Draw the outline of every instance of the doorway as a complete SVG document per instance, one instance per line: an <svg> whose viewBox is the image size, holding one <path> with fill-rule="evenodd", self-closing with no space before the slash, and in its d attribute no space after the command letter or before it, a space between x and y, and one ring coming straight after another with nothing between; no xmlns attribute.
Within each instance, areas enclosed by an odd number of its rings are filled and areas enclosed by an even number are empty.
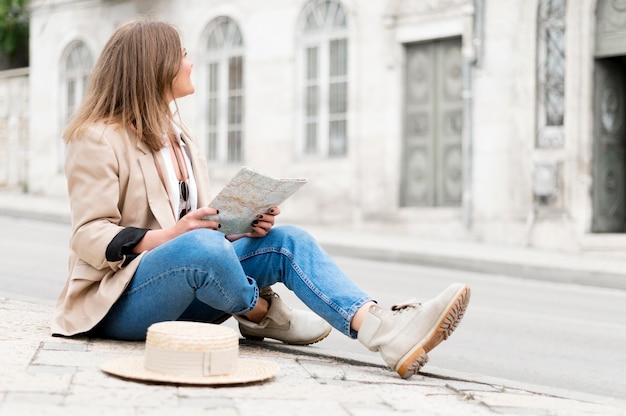
<svg viewBox="0 0 626 416"><path fill-rule="evenodd" d="M626 231L626 130L625 121L626 111L625 107L626 85L626 56L596 59L594 74L593 120L594 128L592 172L593 177L592 194L592 202L593 212L591 230L595 233L622 233Z"/></svg>
<svg viewBox="0 0 626 416"><path fill-rule="evenodd" d="M406 45L405 50L406 54L404 112L404 133L402 151L402 161L400 203L401 207L430 206L460 206L462 194L462 152L461 148L463 111L462 90L462 62L460 37Z"/></svg>

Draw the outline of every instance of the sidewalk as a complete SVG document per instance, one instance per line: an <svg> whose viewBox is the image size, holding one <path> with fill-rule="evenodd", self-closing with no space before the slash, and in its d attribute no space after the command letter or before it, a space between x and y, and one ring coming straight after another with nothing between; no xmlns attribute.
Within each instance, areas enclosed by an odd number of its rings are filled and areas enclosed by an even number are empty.
<svg viewBox="0 0 626 416"><path fill-rule="evenodd" d="M626 403L593 396L584 397L579 394L466 374L457 374L425 366L421 373L405 381L383 366L383 362L366 356L339 354L319 346L295 347L272 342L255 343L242 340L240 344L240 356L272 360L280 365L277 377L266 382L242 386L216 387L196 387L150 384L125 380L105 374L98 367L112 358L134 354L142 356L144 344L79 338L69 339L50 336L48 324L52 311L52 304L30 299L19 299L0 295L0 369L0 415L32 415L167 415L171 414L237 416L269 414L273 416L313 415L352 416L383 415L581 415L626 415Z"/></svg>

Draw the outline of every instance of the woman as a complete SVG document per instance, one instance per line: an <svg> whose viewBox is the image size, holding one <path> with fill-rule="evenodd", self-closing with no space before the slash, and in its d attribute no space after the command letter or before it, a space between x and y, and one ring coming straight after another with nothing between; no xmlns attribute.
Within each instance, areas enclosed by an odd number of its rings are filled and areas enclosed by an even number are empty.
<svg viewBox="0 0 626 416"><path fill-rule="evenodd" d="M311 344L327 336L332 326L348 336L359 339L369 350L380 351L386 362L404 378L416 373L427 360L427 353L449 335L461 319L469 300L469 288L461 284L451 286L430 302L404 304L385 311L372 298L355 286L306 232L294 226L273 227L278 206L258 215L249 234L225 236L219 230L220 222L201 218L219 213L207 205L210 197L208 169L195 139L175 121L169 105L195 91L190 76L192 68L176 28L163 22L136 20L119 26L105 46L93 71L89 87L81 107L64 132L68 143L66 169L72 216L71 256L68 281L59 297L52 325L53 334L69 336L79 334L126 340L144 340L149 324L169 320L191 320L220 323L233 314L244 337L258 339L268 337L294 344ZM292 290L314 313L289 309L269 287L279 281Z"/></svg>

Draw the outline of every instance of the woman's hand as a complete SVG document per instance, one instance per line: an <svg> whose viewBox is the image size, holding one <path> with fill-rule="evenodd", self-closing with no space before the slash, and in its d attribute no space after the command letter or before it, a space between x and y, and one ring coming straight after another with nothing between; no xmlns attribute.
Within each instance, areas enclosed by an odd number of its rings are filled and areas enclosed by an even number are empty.
<svg viewBox="0 0 626 416"><path fill-rule="evenodd" d="M218 230L221 226L219 223L219 211L212 207L202 207L188 213L179 220L174 227L178 229L179 233L176 234L179 235L192 230L203 228Z"/></svg>
<svg viewBox="0 0 626 416"><path fill-rule="evenodd" d="M245 234L248 237L257 238L266 236L271 230L274 224L276 215L280 214L280 209L277 207L271 207L267 213L257 215L257 217L252 223L253 231Z"/></svg>
<svg viewBox="0 0 626 416"><path fill-rule="evenodd" d="M226 236L227 239L232 242L244 237L256 238L260 238L266 236L271 230L274 224L275 218L276 215L280 214L280 209L277 207L271 207L267 213L259 214L253 222L252 224L253 230L250 232L242 234L235 234Z"/></svg>
<svg viewBox="0 0 626 416"><path fill-rule="evenodd" d="M218 216L219 211L211 207L202 207L183 216L174 226L164 229L157 229L148 231L143 238L132 250L135 253L140 253L144 251L150 250L186 232L197 229L204 228L216 230L220 228ZM202 219L206 217L209 219Z"/></svg>

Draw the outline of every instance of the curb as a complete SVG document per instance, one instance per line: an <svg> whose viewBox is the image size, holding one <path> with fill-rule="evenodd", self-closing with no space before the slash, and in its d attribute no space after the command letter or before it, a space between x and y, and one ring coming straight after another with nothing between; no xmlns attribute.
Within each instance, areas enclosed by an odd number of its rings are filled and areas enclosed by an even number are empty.
<svg viewBox="0 0 626 416"><path fill-rule="evenodd" d="M522 382L472 373L468 373L428 366L426 371L419 371L421 375L431 378L442 380L464 382L499 387L503 390L517 390L550 397L560 398L610 406L626 410L626 401L611 397L597 395L571 390L562 389L553 387ZM241 339L242 344L258 345L262 344L265 349L282 352L291 351L299 355L317 358L328 358L352 366L374 367L386 369L386 365L377 357L339 351L333 351L317 346L313 349L301 346L283 344L263 343Z"/></svg>
<svg viewBox="0 0 626 416"><path fill-rule="evenodd" d="M359 258L380 261L386 261L413 264L423 266L497 275L503 275L535 280L584 285L589 286L626 290L626 274L600 270L560 267L552 265L533 264L521 262L516 263L476 257L471 258L449 255L442 253L436 255L412 251L390 250L371 247L362 247L356 248L345 245L320 240L320 242L331 255Z"/></svg>
<svg viewBox="0 0 626 416"><path fill-rule="evenodd" d="M303 223L299 224L313 235L331 255L342 256L372 260L398 262L440 268L497 275L502 275L528 279L615 289L626 290L626 262L615 259L606 259L568 253L552 252L516 247L489 246L481 243L420 239L397 233L388 234L369 230L344 229ZM4 193L0 192L0 215L17 218L70 224L69 201L61 198L55 199L35 195Z"/></svg>

